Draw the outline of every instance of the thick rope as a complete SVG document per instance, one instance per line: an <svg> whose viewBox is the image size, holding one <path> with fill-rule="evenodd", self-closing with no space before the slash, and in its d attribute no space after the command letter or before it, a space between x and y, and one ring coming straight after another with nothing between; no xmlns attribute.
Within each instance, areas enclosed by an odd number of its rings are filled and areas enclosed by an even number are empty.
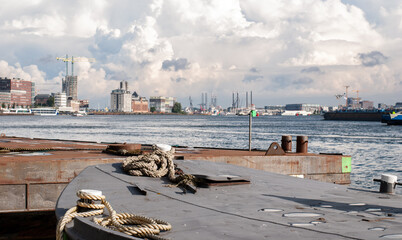
<svg viewBox="0 0 402 240"><path fill-rule="evenodd" d="M162 231L168 231L172 228L169 223L158 219L154 219L143 216L126 213L121 213L117 214L113 209L110 203L105 200L105 196L100 196L88 194L78 190L77 196L81 199L77 201L77 206L70 208L60 220L58 223L56 231L56 240L63 240L63 232L66 224L72 221L76 216L87 217L94 216L103 214L105 206L108 209L109 215L108 217L94 217L93 220L96 224L137 237L162 240L163 238L156 236ZM91 211L78 213L77 211L78 207L90 209L96 209ZM95 203L95 201L99 201L102 203Z"/></svg>
<svg viewBox="0 0 402 240"><path fill-rule="evenodd" d="M175 167L173 162L174 154L174 147L169 151L163 151L153 145L153 151L149 153L137 156L134 156L126 158L123 163L123 170L129 174L135 176L147 176L157 178L159 178L167 175L170 181L176 184L176 186L183 186L191 184L196 186L196 180L194 176L189 174L182 174L176 177L175 174Z"/></svg>

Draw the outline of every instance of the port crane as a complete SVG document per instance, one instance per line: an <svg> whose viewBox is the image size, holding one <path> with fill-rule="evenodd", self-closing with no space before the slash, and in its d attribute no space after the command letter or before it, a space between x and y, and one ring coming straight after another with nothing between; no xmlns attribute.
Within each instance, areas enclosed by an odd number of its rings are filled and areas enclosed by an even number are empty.
<svg viewBox="0 0 402 240"><path fill-rule="evenodd" d="M193 111L193 104L191 96L189 96L190 110Z"/></svg>
<svg viewBox="0 0 402 240"><path fill-rule="evenodd" d="M74 62L95 62L95 58L79 57L73 57L69 58L67 54L65 57L56 57L56 60L60 60L64 62L66 62L66 76L68 76L68 62L71 62L71 76L74 76L74 70L73 65L74 67Z"/></svg>
<svg viewBox="0 0 402 240"><path fill-rule="evenodd" d="M354 90L352 91L356 92L357 96L357 100L359 100L359 94L360 90Z"/></svg>

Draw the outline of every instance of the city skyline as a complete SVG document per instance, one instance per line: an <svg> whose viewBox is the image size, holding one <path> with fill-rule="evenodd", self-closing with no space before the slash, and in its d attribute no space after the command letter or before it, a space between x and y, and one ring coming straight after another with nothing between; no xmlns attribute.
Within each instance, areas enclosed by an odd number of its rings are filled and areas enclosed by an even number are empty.
<svg viewBox="0 0 402 240"><path fill-rule="evenodd" d="M398 1L380 1L335 0L319 1L307 0L283 3L276 1L168 1L158 0L129 2L85 1L55 2L47 1L3 2L0 17L0 30L3 36L0 42L0 77L19 78L35 82L38 93L61 92L61 83L66 74L63 62L57 61L56 57L68 56L95 58L96 62L82 62L73 66L78 79L78 99L90 99L91 107L106 106L110 101L110 93L121 80L129 82L130 90L139 92L143 96L174 96L184 107L189 105L188 97L192 96L194 107L201 103L201 92L216 95L218 105L225 107L232 106L232 92L244 93L253 91L253 101L259 108L268 105L283 105L291 103L315 103L323 105L334 106L345 103L334 96L345 92L345 86L349 86L349 96L358 96L365 100L392 105L401 101L402 79L401 62L402 58L402 4Z"/></svg>

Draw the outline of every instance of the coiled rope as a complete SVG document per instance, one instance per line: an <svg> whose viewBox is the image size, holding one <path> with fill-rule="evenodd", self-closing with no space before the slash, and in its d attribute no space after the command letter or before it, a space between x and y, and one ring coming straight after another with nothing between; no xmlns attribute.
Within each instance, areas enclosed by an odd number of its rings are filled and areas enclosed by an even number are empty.
<svg viewBox="0 0 402 240"><path fill-rule="evenodd" d="M94 217L93 220L98 225L122 232L137 237L155 239L165 239L157 236L161 231L168 231L172 228L169 223L158 219L154 219L143 216L126 213L116 213L109 202L105 200L105 196L100 191L90 190L81 190L77 192L77 196L81 199L77 201L77 206L70 208L60 220L58 223L56 231L56 240L63 240L63 232L66 224L72 221L76 217L88 217L104 214L104 208L106 207L109 213L109 217ZM78 207L89 209L93 209L92 211L82 212L77 212ZM96 203L95 201L100 201L100 203Z"/></svg>
<svg viewBox="0 0 402 240"><path fill-rule="evenodd" d="M175 149L173 147L168 151L164 151L160 149L154 144L152 147L152 152L137 156L127 157L123 162L123 170L129 174L135 176L147 176L155 178L163 177L167 175L170 181L176 185L174 186L185 186L189 184L196 186L196 179L193 175L189 174L179 174L176 178L175 166L173 162Z"/></svg>

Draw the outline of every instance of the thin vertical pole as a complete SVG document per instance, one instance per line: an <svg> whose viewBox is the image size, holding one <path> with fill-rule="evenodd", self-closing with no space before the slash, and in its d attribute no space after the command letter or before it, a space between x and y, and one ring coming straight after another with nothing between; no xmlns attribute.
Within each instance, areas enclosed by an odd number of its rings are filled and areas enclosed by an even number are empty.
<svg viewBox="0 0 402 240"><path fill-rule="evenodd" d="M249 151L251 151L251 141L252 135L251 137L252 127L252 114L250 111L249 116Z"/></svg>

